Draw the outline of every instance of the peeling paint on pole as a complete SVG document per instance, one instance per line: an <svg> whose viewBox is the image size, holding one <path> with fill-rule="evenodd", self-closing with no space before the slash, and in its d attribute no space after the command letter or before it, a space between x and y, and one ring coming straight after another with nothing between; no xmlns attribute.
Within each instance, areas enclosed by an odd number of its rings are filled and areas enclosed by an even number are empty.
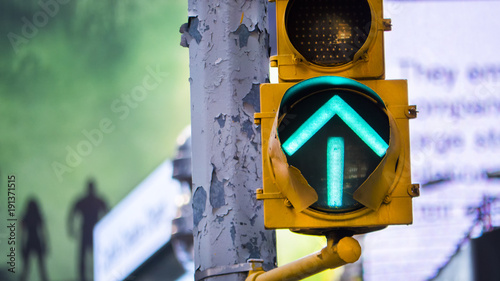
<svg viewBox="0 0 500 281"><path fill-rule="evenodd" d="M262 203L256 200L256 189L261 187L261 176L260 131L253 121L253 114L259 110L259 84L268 81L269 45L269 36L267 30L267 0L237 0L205 1L189 0L189 23L184 34L185 44L189 46L191 98L193 186L197 187L193 195L194 220L195 266L198 273L214 267L221 267L244 263L250 258L263 258L265 268L274 268L276 260L274 231L264 229ZM247 275L239 273L205 278L216 280L244 280Z"/></svg>
<svg viewBox="0 0 500 281"><path fill-rule="evenodd" d="M253 84L251 89L250 91L243 99L244 107L246 103L252 106L255 112L260 112L260 84Z"/></svg>
<svg viewBox="0 0 500 281"><path fill-rule="evenodd" d="M254 30L250 31L246 25L242 24L233 33L238 36L237 44L240 48L246 47L248 43L248 38L253 34L257 36L261 33L260 29L258 28L258 24L256 25Z"/></svg>
<svg viewBox="0 0 500 281"><path fill-rule="evenodd" d="M224 128L226 119L226 116L222 114L221 114L215 118L218 123L219 123L220 127L220 128Z"/></svg>
<svg viewBox="0 0 500 281"><path fill-rule="evenodd" d="M188 23L188 33L195 39L197 43L200 43L202 38L202 36L198 30L198 27L199 21L197 17L190 17Z"/></svg>
<svg viewBox="0 0 500 281"><path fill-rule="evenodd" d="M198 226L198 224L201 220L205 212L205 208L207 196L207 194L203 187L199 186L195 191L193 195L193 201L192 199L193 205L193 221L195 226Z"/></svg>
<svg viewBox="0 0 500 281"><path fill-rule="evenodd" d="M225 195L224 186L223 182L218 180L215 171L215 169L212 176L212 179L210 189L210 194L209 201L210 199L210 204L213 209L217 209L225 205L226 205L225 199Z"/></svg>

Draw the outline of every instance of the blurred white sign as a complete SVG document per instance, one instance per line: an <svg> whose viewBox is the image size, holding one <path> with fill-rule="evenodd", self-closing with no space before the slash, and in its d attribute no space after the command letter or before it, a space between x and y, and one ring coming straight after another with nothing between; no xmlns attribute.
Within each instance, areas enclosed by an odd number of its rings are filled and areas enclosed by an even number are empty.
<svg viewBox="0 0 500 281"><path fill-rule="evenodd" d="M94 281L109 281L122 280L128 276L138 267L169 241L171 236L171 221L175 217L177 208L174 201L180 193L180 184L172 178L172 165L170 161L166 161L153 172L141 183L94 227Z"/></svg>

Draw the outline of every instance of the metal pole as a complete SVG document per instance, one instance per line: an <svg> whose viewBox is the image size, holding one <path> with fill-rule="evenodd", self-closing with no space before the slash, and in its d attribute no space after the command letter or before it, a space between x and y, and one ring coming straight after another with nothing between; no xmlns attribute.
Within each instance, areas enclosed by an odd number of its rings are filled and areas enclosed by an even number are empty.
<svg viewBox="0 0 500 281"><path fill-rule="evenodd" d="M253 120L254 112L260 111L259 96L259 84L268 81L269 42L267 28L267 0L205 0L201 1L189 0L189 23L181 29L185 33L184 44L189 45L190 63L192 142L194 244L196 280L245 280L249 270L248 259L264 259L264 268L270 269L276 266L275 232L264 229L262 203L256 200L256 189L261 187L261 174L260 129L255 126Z"/></svg>

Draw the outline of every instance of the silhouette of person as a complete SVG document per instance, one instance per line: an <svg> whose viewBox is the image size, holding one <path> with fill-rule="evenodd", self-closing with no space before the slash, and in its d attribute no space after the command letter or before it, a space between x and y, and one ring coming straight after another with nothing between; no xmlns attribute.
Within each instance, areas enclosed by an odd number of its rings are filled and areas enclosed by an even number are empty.
<svg viewBox="0 0 500 281"><path fill-rule="evenodd" d="M24 269L21 274L20 279L22 281L26 280L29 273L30 258L31 254L35 254L38 259L38 263L40 274L40 278L44 281L48 280L45 264L45 257L47 253L47 238L44 223L39 205L33 197L29 202L24 216L21 221L22 232L21 233L21 245L22 257L24 265Z"/></svg>
<svg viewBox="0 0 500 281"><path fill-rule="evenodd" d="M78 264L79 268L80 280L83 281L87 280L85 275L86 271L86 254L88 253L93 254L93 228L98 221L107 211L106 203L96 195L96 188L93 180L88 180L87 190L87 194L82 198L76 202L71 211L68 218L70 236L75 237L74 224L75 216L80 214L81 220L81 240L79 258Z"/></svg>

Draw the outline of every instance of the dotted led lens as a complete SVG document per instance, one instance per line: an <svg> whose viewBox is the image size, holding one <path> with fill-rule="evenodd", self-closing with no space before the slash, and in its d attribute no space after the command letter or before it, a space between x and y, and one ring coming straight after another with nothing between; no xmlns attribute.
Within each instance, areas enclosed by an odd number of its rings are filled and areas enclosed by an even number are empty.
<svg viewBox="0 0 500 281"><path fill-rule="evenodd" d="M329 66L348 63L352 61L355 55L367 40L371 25L371 16L370 7L367 0L291 0L287 6L285 23L288 36L292 44L299 53L308 61L318 65Z"/></svg>

